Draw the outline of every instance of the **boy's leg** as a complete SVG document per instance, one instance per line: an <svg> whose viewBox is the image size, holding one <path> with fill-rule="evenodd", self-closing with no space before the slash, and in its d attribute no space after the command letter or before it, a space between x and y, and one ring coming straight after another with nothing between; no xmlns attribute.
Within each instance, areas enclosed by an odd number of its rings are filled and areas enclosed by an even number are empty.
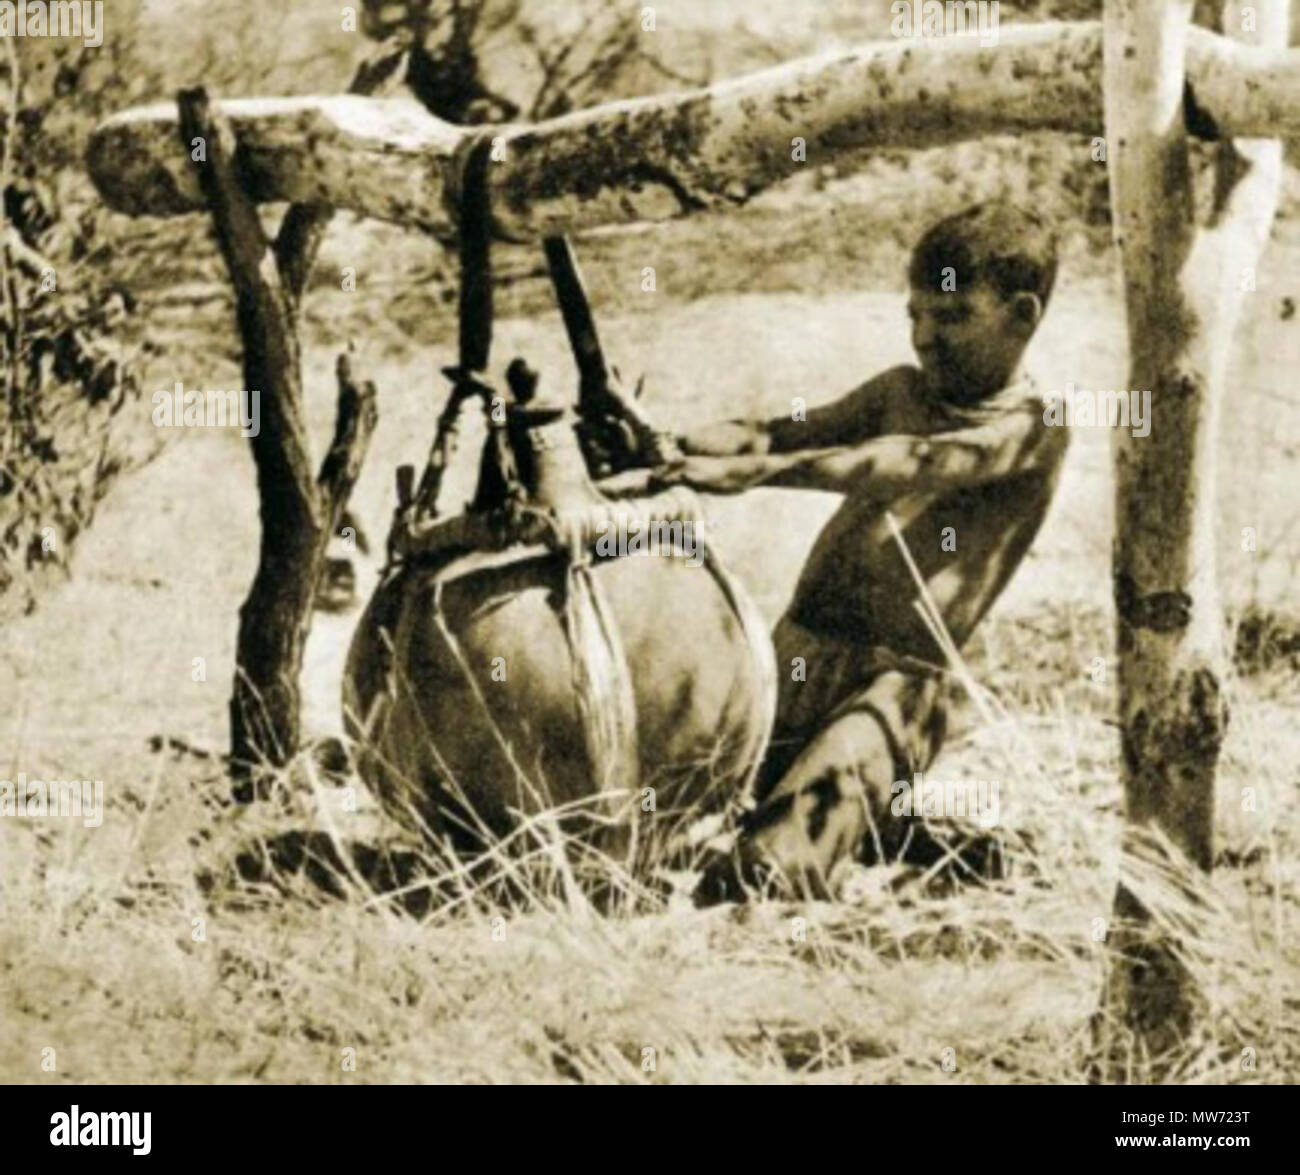
<svg viewBox="0 0 1300 1175"><path fill-rule="evenodd" d="M864 669L870 653L835 636L810 630L787 615L782 617L772 633L778 671L778 696L775 727L754 787L754 797L761 802L772 792L813 737L825 726L828 717L846 697L861 690L869 679Z"/></svg>
<svg viewBox="0 0 1300 1175"><path fill-rule="evenodd" d="M837 708L827 725L806 744L775 786L748 819L738 847L744 872L751 877L778 872L794 885L825 894L827 877L836 863L865 849L873 857L894 857L910 831L911 821L891 814L892 784L928 767L942 743L946 724L939 677L889 670Z"/></svg>

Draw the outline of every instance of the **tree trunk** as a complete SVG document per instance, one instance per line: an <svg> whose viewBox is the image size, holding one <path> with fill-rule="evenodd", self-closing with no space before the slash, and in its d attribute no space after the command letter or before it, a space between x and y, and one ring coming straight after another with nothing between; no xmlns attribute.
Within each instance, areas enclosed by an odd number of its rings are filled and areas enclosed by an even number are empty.
<svg viewBox="0 0 1300 1175"><path fill-rule="evenodd" d="M1112 447L1116 485L1114 572L1119 668L1119 707L1127 821L1105 1006L1137 1039L1111 1041L1107 1066L1112 1079L1132 1074L1126 1044L1134 1042L1156 1077L1165 1074L1204 1008L1204 997L1187 963L1195 957L1195 883L1169 890L1153 883L1152 865L1211 870L1215 770L1228 716L1222 692L1224 662L1214 543L1215 435L1225 369L1234 328L1276 205L1282 148L1278 142L1222 142L1216 147L1214 200L1209 222L1198 231L1188 146L1184 64L1193 0L1108 0L1105 22L1105 85L1108 151L1116 238L1123 262L1131 364L1130 389L1151 391L1151 430L1146 438L1115 428ZM1285 44L1287 0L1259 4L1261 44Z"/></svg>
<svg viewBox="0 0 1300 1175"><path fill-rule="evenodd" d="M234 685L231 702L231 762L237 799L247 801L266 790L266 776L258 768L284 766L299 749L301 701L299 679L314 598L329 543L358 472L377 417L373 384L357 391L346 355L338 361L339 405L334 443L317 476L313 474L302 401L297 314L302 291L331 209L294 205L286 215L274 244L266 239L237 162L236 140L228 125L213 115L202 88L178 94L180 136L187 149L201 139L204 157L193 166L213 217L219 247L235 289L238 326L243 346L245 387L260 392L260 428L250 439L257 472L262 530L257 573L240 613Z"/></svg>

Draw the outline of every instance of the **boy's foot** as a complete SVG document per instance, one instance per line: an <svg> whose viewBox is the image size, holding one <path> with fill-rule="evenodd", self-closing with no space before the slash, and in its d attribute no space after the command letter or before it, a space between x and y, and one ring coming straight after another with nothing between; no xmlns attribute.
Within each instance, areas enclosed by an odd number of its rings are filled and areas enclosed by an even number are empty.
<svg viewBox="0 0 1300 1175"><path fill-rule="evenodd" d="M914 870L935 871L931 881L940 885L1002 880L1007 872L1003 838L987 832L965 835L953 829L948 840L938 838L923 822L912 822L898 839L883 845L869 836L855 856L859 867L896 863ZM726 902L743 902L757 896L799 897L825 901L839 895L833 881L810 869L791 876L766 859L748 838L743 837L731 852L711 854L704 862L692 899L698 908Z"/></svg>

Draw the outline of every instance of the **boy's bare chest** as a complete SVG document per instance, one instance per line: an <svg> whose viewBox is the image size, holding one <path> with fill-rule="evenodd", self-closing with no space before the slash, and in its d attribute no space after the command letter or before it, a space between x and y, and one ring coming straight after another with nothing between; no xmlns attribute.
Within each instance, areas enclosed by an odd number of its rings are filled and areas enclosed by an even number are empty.
<svg viewBox="0 0 1300 1175"><path fill-rule="evenodd" d="M1022 484L933 493L901 493L888 498L845 500L818 537L799 580L791 610L807 627L831 631L853 631L869 643L891 643L902 630L911 631L915 617L911 602L917 597L916 573L926 582L947 624L954 603L980 614L1008 576L1002 564L1017 562L1024 546L1015 539L1024 529L1035 530L1039 514L1036 478ZM911 557L902 554L888 517L892 517ZM960 536L956 547L945 536Z"/></svg>

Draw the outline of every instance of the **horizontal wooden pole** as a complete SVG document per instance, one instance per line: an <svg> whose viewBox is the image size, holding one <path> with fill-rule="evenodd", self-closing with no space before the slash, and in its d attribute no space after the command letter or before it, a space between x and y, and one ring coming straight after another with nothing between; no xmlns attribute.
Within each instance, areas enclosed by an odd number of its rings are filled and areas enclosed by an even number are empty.
<svg viewBox="0 0 1300 1175"><path fill-rule="evenodd" d="M1102 42L1099 22L1054 22L1003 28L995 45L981 45L977 37L898 39L808 58L697 90L606 104L530 126L464 128L436 120L413 101L349 96L236 100L219 104L240 140L240 165L254 200L318 201L433 232L446 240L454 235L459 177L468 144L476 134L500 135L502 150L488 171L496 236L522 241L607 224L663 219L687 211L739 203L784 178L860 148L930 146L990 134L1037 130L1102 134ZM1192 29L1186 62L1199 107L1225 136L1300 136L1300 53L1251 49L1201 29ZM119 113L94 130L88 153L90 173L110 206L135 215L175 215L203 208L187 155L179 147L174 103ZM805 140L801 160L794 139Z"/></svg>
<svg viewBox="0 0 1300 1175"><path fill-rule="evenodd" d="M239 145L238 161L248 194L255 202L282 201L330 204L382 219L446 232L455 230L442 205L444 169L464 137L464 129L434 118L413 100L342 95L325 97L259 98L212 102L214 108L229 122ZM175 101L130 109L106 120L92 134L86 158L92 179L111 208L134 215L169 216L207 210L190 162L195 147L181 148Z"/></svg>

